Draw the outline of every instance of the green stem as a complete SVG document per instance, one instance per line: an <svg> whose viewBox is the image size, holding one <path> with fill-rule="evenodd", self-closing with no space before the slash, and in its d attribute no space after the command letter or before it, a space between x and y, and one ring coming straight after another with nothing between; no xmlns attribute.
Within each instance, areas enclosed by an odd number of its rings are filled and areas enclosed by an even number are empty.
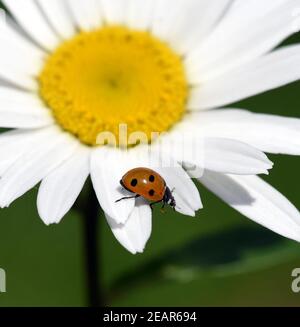
<svg viewBox="0 0 300 327"><path fill-rule="evenodd" d="M90 185L86 202L83 212L84 236L85 255L86 265L86 272L88 296L88 302L90 307L99 307L104 306L104 294L100 280L100 268L99 264L100 258L100 253L98 245L99 233L99 223L101 218L101 214L99 204L93 189L91 185Z"/></svg>

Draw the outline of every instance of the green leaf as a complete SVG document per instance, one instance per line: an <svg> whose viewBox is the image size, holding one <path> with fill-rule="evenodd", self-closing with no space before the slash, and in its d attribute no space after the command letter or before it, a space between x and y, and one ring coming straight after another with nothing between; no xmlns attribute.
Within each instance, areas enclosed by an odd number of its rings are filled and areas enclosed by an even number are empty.
<svg viewBox="0 0 300 327"><path fill-rule="evenodd" d="M286 240L267 230L258 228L239 228L229 232L197 241L190 244L176 254L173 254L168 261L169 263L167 267L163 268L164 277L173 279L183 282L187 282L196 279L201 278L201 274L209 274L221 277L230 275L243 274L255 271L263 270L292 260L300 257L300 245L295 242Z"/></svg>
<svg viewBox="0 0 300 327"><path fill-rule="evenodd" d="M217 299L209 300L199 294L205 293L217 296L216 291L217 284L220 292L228 292L227 285L233 285L237 288L245 289L255 297L259 289L251 288L251 285L244 285L244 283L253 283L268 270L274 289L278 282L284 289L283 296L290 301L291 294L290 289L290 274L292 270L300 260L300 244L287 240L263 228L243 227L233 229L223 233L219 233L192 241L180 249L176 248L157 260L153 260L140 268L123 276L112 286L110 301L116 305L128 305L141 301L146 305L198 305L211 303L213 305L219 303ZM284 267L284 272L276 279L274 271L280 267ZM242 304L233 297L227 294L231 300L232 305ZM236 297L244 300L242 290ZM272 299L272 290L270 290L269 302L277 298ZM177 293L177 297L172 297L172 292ZM222 305L227 304L224 296ZM265 278L263 286L268 287ZM189 302L192 298L194 302Z"/></svg>
<svg viewBox="0 0 300 327"><path fill-rule="evenodd" d="M176 248L158 259L150 262L134 272L129 273L118 281L114 288L120 289L120 285L129 285L132 280L136 286L139 282L144 283L147 278L166 279L170 279L179 282L188 282L198 279L207 274L214 275L221 277L231 275L247 273L251 271L262 270L300 257L300 245L295 242L286 240L272 232L262 228L248 228L243 227L233 229L226 232L198 239L188 243L187 245L181 248Z"/></svg>

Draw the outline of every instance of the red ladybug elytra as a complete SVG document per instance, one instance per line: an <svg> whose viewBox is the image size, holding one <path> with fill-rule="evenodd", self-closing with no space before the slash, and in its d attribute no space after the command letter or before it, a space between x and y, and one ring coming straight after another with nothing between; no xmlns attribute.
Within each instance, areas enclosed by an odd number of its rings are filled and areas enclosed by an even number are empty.
<svg viewBox="0 0 300 327"><path fill-rule="evenodd" d="M156 172L150 169L146 168L136 168L127 172L122 178L120 182L123 188L130 192L135 194L134 196L126 197L120 199L115 202L117 202L128 199L141 197L153 202L150 204L151 208L155 204L163 202L163 207L167 204L171 206L174 210L176 206L176 202L169 187L166 184L165 180Z"/></svg>

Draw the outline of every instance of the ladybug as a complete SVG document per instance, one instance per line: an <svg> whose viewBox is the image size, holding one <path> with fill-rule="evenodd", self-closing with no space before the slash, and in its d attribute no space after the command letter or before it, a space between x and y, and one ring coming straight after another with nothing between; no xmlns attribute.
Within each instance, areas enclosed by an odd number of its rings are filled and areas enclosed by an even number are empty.
<svg viewBox="0 0 300 327"><path fill-rule="evenodd" d="M163 209L166 204L171 206L174 210L176 206L176 202L172 194L172 192L166 184L165 180L156 172L150 169L146 168L136 168L127 172L122 178L120 182L121 186L128 191L135 194L135 195L128 197L124 197L116 201L117 202L128 199L143 197L145 199L151 201L150 207L156 204L162 202L163 204Z"/></svg>

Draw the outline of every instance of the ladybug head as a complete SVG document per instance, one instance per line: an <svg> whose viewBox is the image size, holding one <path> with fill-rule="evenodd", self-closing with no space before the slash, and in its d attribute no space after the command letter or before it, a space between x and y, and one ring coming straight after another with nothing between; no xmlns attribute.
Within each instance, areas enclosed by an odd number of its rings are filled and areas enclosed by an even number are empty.
<svg viewBox="0 0 300 327"><path fill-rule="evenodd" d="M174 210L176 206L176 202L171 190L167 187L166 188L165 195L163 200L164 202L165 203L169 205L170 205Z"/></svg>
<svg viewBox="0 0 300 327"><path fill-rule="evenodd" d="M176 207L176 202L173 196L172 197L170 201L169 204L172 208L174 208Z"/></svg>

